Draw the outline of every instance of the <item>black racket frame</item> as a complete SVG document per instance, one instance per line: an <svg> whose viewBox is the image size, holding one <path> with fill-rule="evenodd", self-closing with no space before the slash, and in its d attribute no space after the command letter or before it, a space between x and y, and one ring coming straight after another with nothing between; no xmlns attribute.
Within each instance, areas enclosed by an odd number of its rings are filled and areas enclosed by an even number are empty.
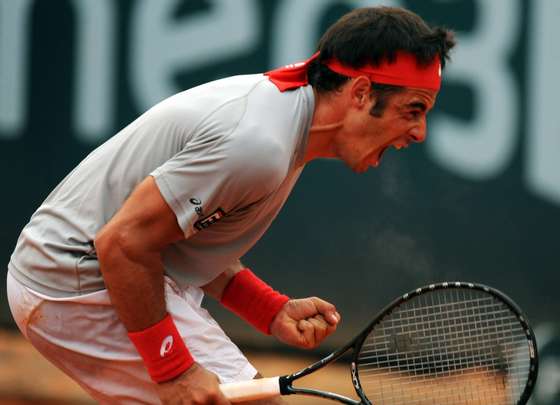
<svg viewBox="0 0 560 405"><path fill-rule="evenodd" d="M525 388L516 405L525 405L532 394L538 375L538 352L536 339L533 331L526 317L514 301L502 292L494 288L479 283L463 282L440 282L421 287L400 296L380 311L371 323L349 343L317 362L293 374L281 376L279 380L281 395L300 394L314 396L334 400L350 405L373 405L364 394L360 382L357 364L361 346L374 327L383 320L383 318L405 302L422 294L432 291L443 289L466 289L483 291L493 296L505 304L516 316L525 333L529 350L529 356L530 360L528 376ZM356 392L360 399L359 401L334 393L307 388L292 387L293 382L341 358L349 349L353 349L351 364L351 374L352 382Z"/></svg>

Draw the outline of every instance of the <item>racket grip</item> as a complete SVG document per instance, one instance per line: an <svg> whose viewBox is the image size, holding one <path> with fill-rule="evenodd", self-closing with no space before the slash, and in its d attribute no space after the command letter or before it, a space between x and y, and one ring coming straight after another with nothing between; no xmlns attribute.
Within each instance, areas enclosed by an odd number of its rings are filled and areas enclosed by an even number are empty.
<svg viewBox="0 0 560 405"><path fill-rule="evenodd" d="M223 384L220 385L220 389L229 401L233 403L268 398L280 395L279 377L272 377L270 378L265 378L246 381Z"/></svg>

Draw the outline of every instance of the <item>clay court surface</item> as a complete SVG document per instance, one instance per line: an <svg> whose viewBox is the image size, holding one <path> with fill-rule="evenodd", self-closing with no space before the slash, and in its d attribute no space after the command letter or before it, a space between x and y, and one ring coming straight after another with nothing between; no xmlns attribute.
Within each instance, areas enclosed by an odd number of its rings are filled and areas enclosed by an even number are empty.
<svg viewBox="0 0 560 405"><path fill-rule="evenodd" d="M0 405L86 405L95 403L82 391L80 387L42 358L25 340L15 333L0 331ZM424 380L420 382L407 380L407 393L398 395L397 403L410 403L415 405L448 404L457 404L456 399L450 398L444 400L436 392L456 392L457 377L450 377L443 380ZM332 391L355 398L354 390L350 381L349 366L335 363L302 379L296 385ZM264 376L284 375L294 372L310 364L314 359L309 357L300 358L259 352L248 352L248 357ZM505 396L498 383L477 373L470 377L460 376L463 381L468 377L470 388L479 393L492 393L492 405L498 405L511 403ZM286 402L291 405L332 404L336 403L318 398L299 396L286 397ZM369 375L376 380L376 387L382 385L386 388L395 383L385 377ZM376 394L377 388L367 394L371 399L380 403L391 403ZM464 404L477 405L488 405L488 398L484 400L476 400L476 394Z"/></svg>
<svg viewBox="0 0 560 405"><path fill-rule="evenodd" d="M87 405L95 403L77 385L40 356L26 341L15 333L0 331L0 405ZM302 380L305 384L315 388L326 389L352 396L354 391L350 382L350 374L347 366L334 364L323 370ZM251 352L246 354L264 376L271 376L291 373L309 364L314 358L297 359L293 357ZM293 396L286 399L286 403L295 405L314 404L334 404L335 402L299 396Z"/></svg>

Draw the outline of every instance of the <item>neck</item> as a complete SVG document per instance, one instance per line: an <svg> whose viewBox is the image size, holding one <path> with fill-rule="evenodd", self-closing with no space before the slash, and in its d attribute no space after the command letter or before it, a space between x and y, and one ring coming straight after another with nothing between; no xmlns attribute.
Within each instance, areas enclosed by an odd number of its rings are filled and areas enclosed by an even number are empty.
<svg viewBox="0 0 560 405"><path fill-rule="evenodd" d="M304 164L318 158L336 157L333 147L333 138L338 132L343 124L344 113L340 113L342 109L337 105L336 95L321 95L314 90L315 101L315 108L312 122L310 130L304 160Z"/></svg>

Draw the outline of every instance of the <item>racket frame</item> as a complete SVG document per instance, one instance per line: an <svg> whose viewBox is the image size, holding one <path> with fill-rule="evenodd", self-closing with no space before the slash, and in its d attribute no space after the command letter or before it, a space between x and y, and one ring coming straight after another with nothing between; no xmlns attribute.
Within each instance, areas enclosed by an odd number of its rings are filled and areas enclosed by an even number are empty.
<svg viewBox="0 0 560 405"><path fill-rule="evenodd" d="M367 337L377 324L381 321L396 308L415 297L428 292L443 289L468 289L482 291L493 296L506 305L515 315L524 331L527 340L529 356L529 365L528 376L524 391L516 405L524 405L529 400L538 376L538 352L536 340L534 333L528 322L527 318L513 300L500 291L482 284L466 282L440 282L421 287L402 295L394 300L379 312L375 318L349 343L324 358L293 374L281 376L279 381L281 395L300 394L336 400L349 405L372 405L371 401L365 396L359 379L358 362L361 347ZM334 393L307 388L299 388L292 385L294 381L312 373L341 358L349 349L353 349L351 364L351 377L354 388L360 400L359 401Z"/></svg>
<svg viewBox="0 0 560 405"><path fill-rule="evenodd" d="M377 324L381 322L385 316L404 303L418 296L428 292L444 289L466 289L482 291L493 296L506 305L515 315L524 331L528 346L529 358L529 366L528 375L525 388L516 405L523 405L527 403L533 391L538 375L538 353L536 337L526 317L518 306L512 299L502 292L496 289L483 284L467 282L439 282L420 287L397 298L378 313L376 317L352 342L356 349L360 349L364 341ZM371 402L366 398L360 383L359 376L358 365L359 350L354 350L353 357L351 364L352 380L357 394L362 400L361 404L371 404Z"/></svg>

